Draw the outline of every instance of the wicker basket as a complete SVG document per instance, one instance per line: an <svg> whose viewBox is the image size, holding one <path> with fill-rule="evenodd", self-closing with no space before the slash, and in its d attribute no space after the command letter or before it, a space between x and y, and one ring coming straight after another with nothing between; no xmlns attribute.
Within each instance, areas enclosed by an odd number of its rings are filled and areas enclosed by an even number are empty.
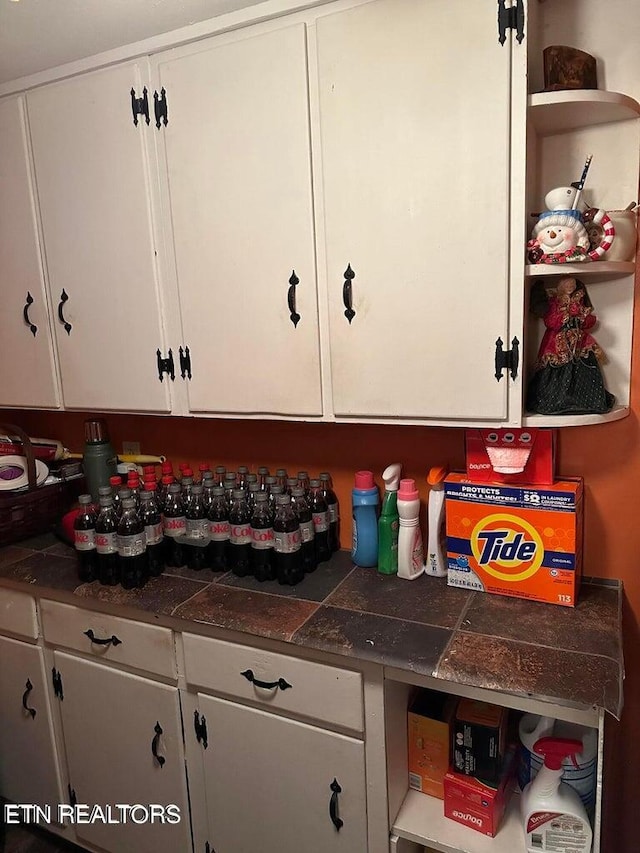
<svg viewBox="0 0 640 853"><path fill-rule="evenodd" d="M19 438L22 443L24 455L26 459L29 484L26 491L0 492L0 547L23 539L49 531L72 505L84 484L84 478L38 486L36 482L35 459L30 439L22 429L14 425L0 423L0 431Z"/></svg>

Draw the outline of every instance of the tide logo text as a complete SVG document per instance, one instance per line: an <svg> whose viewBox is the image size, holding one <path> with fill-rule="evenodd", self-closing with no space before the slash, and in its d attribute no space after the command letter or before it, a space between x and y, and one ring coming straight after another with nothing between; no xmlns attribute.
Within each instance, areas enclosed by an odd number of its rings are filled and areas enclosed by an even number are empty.
<svg viewBox="0 0 640 853"><path fill-rule="evenodd" d="M534 541L525 540L523 532L515 533L508 530L482 530L477 535L479 540L485 542L478 561L480 565L485 565L493 561L498 561L502 562L511 561L525 562L531 560L535 554L537 545Z"/></svg>

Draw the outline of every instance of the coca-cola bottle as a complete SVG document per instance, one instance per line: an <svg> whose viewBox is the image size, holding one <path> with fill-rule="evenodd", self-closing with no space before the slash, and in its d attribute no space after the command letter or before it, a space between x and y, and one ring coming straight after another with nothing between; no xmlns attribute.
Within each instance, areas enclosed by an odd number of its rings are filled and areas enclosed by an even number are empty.
<svg viewBox="0 0 640 853"><path fill-rule="evenodd" d="M238 466L237 471L237 477L236 482L237 488L246 489L247 487L247 476L249 472L249 468L246 466Z"/></svg>
<svg viewBox="0 0 640 853"><path fill-rule="evenodd" d="M210 473L210 464L206 462L201 462L199 465L199 477L200 483L204 483L203 482L206 473Z"/></svg>
<svg viewBox="0 0 640 853"><path fill-rule="evenodd" d="M150 464L143 466L143 481L149 481L152 479L157 482L156 479L155 465Z"/></svg>
<svg viewBox="0 0 640 853"><path fill-rule="evenodd" d="M229 549L229 566L235 575L242 577L251 574L250 554L251 550L251 529L250 525L251 515L246 498L246 492L242 489L233 489L232 501L229 513L230 532Z"/></svg>
<svg viewBox="0 0 640 853"><path fill-rule="evenodd" d="M265 489L269 494L273 486L277 485L278 481L276 477L272 475L267 474L264 479Z"/></svg>
<svg viewBox="0 0 640 853"><path fill-rule="evenodd" d="M273 527L275 542L275 552L277 579L280 584L294 585L302 581L304 574L300 550L301 546L301 537L299 523L291 505L291 496L287 494L279 494L276 499L276 509Z"/></svg>
<svg viewBox="0 0 640 853"><path fill-rule="evenodd" d="M164 474L157 490L157 500L161 515L164 515L164 510L168 495L169 487L174 481L174 477L169 474Z"/></svg>
<svg viewBox="0 0 640 853"><path fill-rule="evenodd" d="M122 505L123 501L132 497L131 490L126 486L122 486L119 490L118 495L118 499L115 503L118 516L120 518L122 514Z"/></svg>
<svg viewBox="0 0 640 853"><path fill-rule="evenodd" d="M99 498L100 511L96 520L95 535L98 569L98 579L102 585L117 585L120 579L117 541L118 517L114 504L113 497L106 497Z"/></svg>
<svg viewBox="0 0 640 853"><path fill-rule="evenodd" d="M286 490L286 481L288 477L287 471L283 468L278 468L275 473L276 479L277 484L283 487L283 494Z"/></svg>
<svg viewBox="0 0 640 853"><path fill-rule="evenodd" d="M258 491L255 494L255 506L251 520L251 564L254 577L261 582L276 579L274 547L274 535L272 517L268 502L267 493ZM255 486L259 489L257 482Z"/></svg>
<svg viewBox="0 0 640 853"><path fill-rule="evenodd" d="M179 567L185 565L185 556L182 541L186 531L186 519L181 494L181 487L179 483L174 483L169 486L169 492L165 506L164 517L165 557L165 565L172 567Z"/></svg>
<svg viewBox="0 0 640 853"><path fill-rule="evenodd" d="M230 508L233 498L233 492L236 488L236 471L228 471L225 475L223 485L225 492L225 496L227 500L228 505Z"/></svg>
<svg viewBox="0 0 640 853"><path fill-rule="evenodd" d="M114 503L114 507L117 515L119 516L120 491L122 483L120 476L112 476L109 481L111 489L111 495L113 499Z"/></svg>
<svg viewBox="0 0 640 853"><path fill-rule="evenodd" d="M254 473L250 472L246 474L245 481L247 490L250 490L252 483L258 483L258 475Z"/></svg>
<svg viewBox="0 0 640 853"><path fill-rule="evenodd" d="M122 502L122 513L118 526L118 534L117 538L121 585L126 589L138 588L145 585L148 575L148 571L144 527L133 498L128 498Z"/></svg>
<svg viewBox="0 0 640 853"><path fill-rule="evenodd" d="M147 554L148 572L150 576L160 576L164 568L164 562L165 550L161 515L152 490L141 492L141 500L140 515L143 523Z"/></svg>
<svg viewBox="0 0 640 853"><path fill-rule="evenodd" d="M194 483L192 475L187 472L192 469L186 469L183 473L181 484L181 492L183 504L186 513L187 509L191 500Z"/></svg>
<svg viewBox="0 0 640 853"><path fill-rule="evenodd" d="M170 476L173 480L175 479L171 462L167 460L161 464L161 477Z"/></svg>
<svg viewBox="0 0 640 853"><path fill-rule="evenodd" d="M307 471L299 471L297 475L297 485L304 489L306 497L309 495L310 485L310 480L309 475Z"/></svg>
<svg viewBox="0 0 640 853"><path fill-rule="evenodd" d="M266 491L266 479L269 475L269 469L265 466L260 466L257 472L258 480L260 487L260 491Z"/></svg>
<svg viewBox="0 0 640 853"><path fill-rule="evenodd" d="M74 522L74 541L78 562L78 575L81 581L89 583L97 579L98 575L98 567L95 534L96 515L91 495L80 495L78 499L80 506L80 511Z"/></svg>
<svg viewBox="0 0 640 853"><path fill-rule="evenodd" d="M277 497L285 493L283 487L277 483L270 487L269 494L269 503L273 516L275 516L277 501Z"/></svg>
<svg viewBox="0 0 640 853"><path fill-rule="evenodd" d="M213 489L215 485L214 476L210 470L204 473L202 482L203 492L202 498L205 511L205 515L206 515L211 504L213 496Z"/></svg>
<svg viewBox="0 0 640 853"><path fill-rule="evenodd" d="M319 476L322 494L327 504L329 516L329 544L332 552L340 550L340 525L339 504L337 496L333 488L332 479L329 472L322 472Z"/></svg>
<svg viewBox="0 0 640 853"><path fill-rule="evenodd" d="M226 470L225 466L220 465L215 468L214 477L216 487L217 486L223 486L224 480L226 474Z"/></svg>
<svg viewBox="0 0 640 853"><path fill-rule="evenodd" d="M329 543L329 516L327 503L322 493L321 485L319 480L314 479L310 481L310 505L313 517L315 536L316 558L318 563L329 560L331 556L331 551Z"/></svg>
<svg viewBox="0 0 640 853"><path fill-rule="evenodd" d="M192 487L191 499L185 509L186 523L186 535L189 541L187 545L187 564L191 569L201 570L207 566L207 560L206 546L209 536L209 521L206 516L203 501L203 487L200 483Z"/></svg>
<svg viewBox="0 0 640 853"><path fill-rule="evenodd" d="M288 477L286 481L286 493L291 494L292 489L298 487L298 479L295 477Z"/></svg>
<svg viewBox="0 0 640 853"><path fill-rule="evenodd" d="M127 486L131 493L131 498L135 501L136 510L138 510L140 505L140 494L141 488L138 473L130 471L128 475Z"/></svg>
<svg viewBox="0 0 640 853"><path fill-rule="evenodd" d="M252 513L255 508L255 501L256 495L260 492L260 488L258 482L249 482L248 485L247 499L250 509Z"/></svg>
<svg viewBox="0 0 640 853"><path fill-rule="evenodd" d="M98 504L100 498L105 497L112 497L112 490L110 485L106 486L102 486L98 487Z"/></svg>
<svg viewBox="0 0 640 853"><path fill-rule="evenodd" d="M312 513L303 488L298 486L292 489L291 500L291 504L299 522L301 538L301 556L304 573L309 573L315 570L317 566L317 562L315 548L315 532Z"/></svg>
<svg viewBox="0 0 640 853"><path fill-rule="evenodd" d="M207 547L207 563L213 571L226 571L228 567L228 551L230 536L229 512L223 486L215 486L212 491L212 501L208 511L210 541Z"/></svg>

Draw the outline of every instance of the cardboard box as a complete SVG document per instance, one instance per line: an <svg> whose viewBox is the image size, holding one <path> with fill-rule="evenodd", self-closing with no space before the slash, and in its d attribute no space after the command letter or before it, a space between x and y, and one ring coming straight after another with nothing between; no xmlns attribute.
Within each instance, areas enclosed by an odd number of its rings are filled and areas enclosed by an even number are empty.
<svg viewBox="0 0 640 853"><path fill-rule="evenodd" d="M468 478L477 482L492 482L510 484L553 485L555 478L555 464L556 430L537 428L524 429L465 429L466 469Z"/></svg>
<svg viewBox="0 0 640 853"><path fill-rule="evenodd" d="M583 488L581 479L560 480L550 487L493 485L474 483L461 474L449 474L445 481L448 585L568 606L576 604L582 574Z"/></svg>
<svg viewBox="0 0 640 853"><path fill-rule="evenodd" d="M506 708L488 703L470 699L460 699L457 705L454 722L453 759L453 768L457 773L478 778L488 783L494 783L499 780L504 760L508 719L508 712Z"/></svg>
<svg viewBox="0 0 640 853"><path fill-rule="evenodd" d="M507 752L499 780L496 785L489 785L473 777L461 775L451 770L444 776L444 808L445 816L488 836L494 837L498 831L512 793L513 793L516 764L516 749L512 745Z"/></svg>
<svg viewBox="0 0 640 853"><path fill-rule="evenodd" d="M451 762L451 745L452 723L457 702L456 698L440 692L421 688L413 697L408 712L408 763L410 788L443 799L443 780Z"/></svg>

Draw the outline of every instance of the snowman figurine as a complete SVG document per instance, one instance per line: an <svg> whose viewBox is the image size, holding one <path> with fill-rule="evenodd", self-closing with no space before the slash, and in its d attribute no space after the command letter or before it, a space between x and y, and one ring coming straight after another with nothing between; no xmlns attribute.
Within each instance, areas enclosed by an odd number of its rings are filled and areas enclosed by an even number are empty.
<svg viewBox="0 0 640 853"><path fill-rule="evenodd" d="M615 236L615 231L612 221L604 210L596 208L588 208L580 201L579 190L575 187L561 187L551 190L545 197L546 210L540 215L527 244L528 261L533 264L543 263L554 264L570 262L593 261L601 259L611 246Z"/></svg>

